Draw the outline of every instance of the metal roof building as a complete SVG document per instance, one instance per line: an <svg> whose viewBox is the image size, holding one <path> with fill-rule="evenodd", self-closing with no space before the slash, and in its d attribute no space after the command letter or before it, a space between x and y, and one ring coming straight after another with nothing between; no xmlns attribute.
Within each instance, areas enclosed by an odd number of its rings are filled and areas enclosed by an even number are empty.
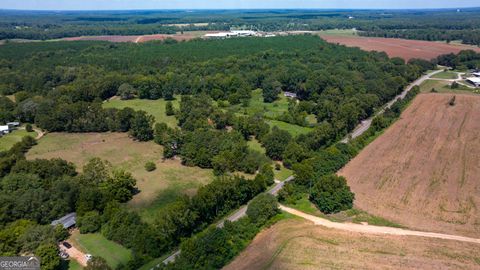
<svg viewBox="0 0 480 270"><path fill-rule="evenodd" d="M72 213L70 213L58 219L51 222L51 225L54 226L61 224L66 229L75 226L76 222L76 213L74 212Z"/></svg>

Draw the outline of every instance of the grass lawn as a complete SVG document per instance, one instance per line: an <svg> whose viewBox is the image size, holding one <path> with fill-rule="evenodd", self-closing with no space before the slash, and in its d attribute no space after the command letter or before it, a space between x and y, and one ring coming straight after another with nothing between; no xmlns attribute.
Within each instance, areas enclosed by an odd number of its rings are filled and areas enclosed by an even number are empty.
<svg viewBox="0 0 480 270"><path fill-rule="evenodd" d="M247 142L248 147L252 150L258 151L259 152L265 154L265 149L257 139L253 138L248 141Z"/></svg>
<svg viewBox="0 0 480 270"><path fill-rule="evenodd" d="M450 86L451 83L447 81L433 80L427 80L421 84L420 87L421 92L427 93L431 91L433 87L437 92L442 93L478 93L478 90L474 89L461 85L459 85L459 88L455 89L451 89Z"/></svg>
<svg viewBox="0 0 480 270"><path fill-rule="evenodd" d="M266 120L266 121L271 127L275 126L282 130L288 131L292 136L297 136L301 134L306 134L314 130L313 129L313 128L308 127L304 127L280 121L274 120Z"/></svg>
<svg viewBox="0 0 480 270"><path fill-rule="evenodd" d="M116 243L107 239L99 233L89 234L81 234L76 230L69 239L75 247L82 251L86 253L92 254L94 256L99 256L105 259L110 267L114 269L120 264L125 264L131 259L132 255L131 251Z"/></svg>
<svg viewBox="0 0 480 270"><path fill-rule="evenodd" d="M114 108L121 109L127 107L129 107L135 110L141 110L145 111L155 117L156 122L165 122L168 126L173 127L177 127L177 119L173 116L167 116L165 112L165 106L167 101L163 99L154 100L140 99L125 100L121 100L118 98L104 102L103 105L104 108ZM180 96L176 96L176 99L172 101L173 107L178 110L179 106Z"/></svg>
<svg viewBox="0 0 480 270"><path fill-rule="evenodd" d="M16 143L22 140L22 138L28 135L34 138L38 135L35 131L29 132L25 130L15 130L10 133L0 137L0 151L3 151L8 150Z"/></svg>
<svg viewBox="0 0 480 270"><path fill-rule="evenodd" d="M133 209L140 211L147 211L144 216L148 218L153 215L153 211L165 203L174 199L181 194L193 194L198 187L211 181L213 176L212 170L182 166L179 160L162 160L163 148L152 141L148 142L135 142L125 133L49 133L40 140L27 154L27 159L42 158L62 158L75 164L80 170L90 158L99 157L109 161L113 166L122 168L132 173L137 180L137 186L140 191L128 204ZM158 169L148 173L143 166L147 161L154 161Z"/></svg>
<svg viewBox="0 0 480 270"><path fill-rule="evenodd" d="M70 270L81 270L84 268L75 260L71 259L67 261L67 269Z"/></svg>
<svg viewBox="0 0 480 270"><path fill-rule="evenodd" d="M316 34L321 35L325 35L342 36L356 36L358 31L353 29L330 29L328 30L316 31Z"/></svg>
<svg viewBox="0 0 480 270"><path fill-rule="evenodd" d="M241 105L234 105L229 107L240 113L250 115L261 114L268 118L275 118L281 115L288 110L289 99L284 96L283 93L280 94L278 99L272 103L265 103L263 100L262 89L257 89L252 92L252 96L250 101L247 107L241 107Z"/></svg>
<svg viewBox="0 0 480 270"><path fill-rule="evenodd" d="M456 72L448 71L445 71L438 73L432 76L432 78L447 79L457 79L458 77L457 73Z"/></svg>
<svg viewBox="0 0 480 270"><path fill-rule="evenodd" d="M283 181L293 174L292 170L289 169L284 167L285 166L281 165L281 169L279 170L274 170L275 179Z"/></svg>

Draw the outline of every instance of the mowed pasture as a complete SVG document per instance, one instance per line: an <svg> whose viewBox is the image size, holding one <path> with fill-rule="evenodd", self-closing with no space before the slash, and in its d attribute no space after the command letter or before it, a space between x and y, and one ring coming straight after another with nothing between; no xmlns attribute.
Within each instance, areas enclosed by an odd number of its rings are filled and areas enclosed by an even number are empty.
<svg viewBox="0 0 480 270"><path fill-rule="evenodd" d="M368 235L325 228L300 219L289 219L280 222L258 234L249 246L232 262L223 269L225 270L258 269L408 269L478 269L480 265L480 245L454 241L405 236Z"/></svg>
<svg viewBox="0 0 480 270"><path fill-rule="evenodd" d="M463 50L474 50L480 53L480 48L478 47L460 44L449 44L440 42L413 40L388 38L364 37L353 35L340 35L336 34L320 33L320 36L328 42L337 44L345 45L349 47L357 47L363 50L385 52L391 57L400 57L406 60L414 58L418 58L430 60L444 54L453 53L457 53Z"/></svg>
<svg viewBox="0 0 480 270"><path fill-rule="evenodd" d="M108 265L113 269L117 267L121 264L126 264L132 257L132 252L121 245L107 239L102 235L100 233L80 234L78 230L75 230L70 237L69 240L76 248L83 252L87 254L91 254L94 256L99 256L105 259Z"/></svg>
<svg viewBox="0 0 480 270"><path fill-rule="evenodd" d="M146 112L154 117L157 123L164 122L169 126L173 128L177 126L177 119L173 116L167 116L165 108L167 101L163 99L154 100L142 99L121 100L120 98L116 97L104 102L103 105L104 108L112 108L121 109L129 107L135 110L142 110ZM172 100L172 104L175 109L179 108L180 97L177 95L176 99Z"/></svg>
<svg viewBox="0 0 480 270"><path fill-rule="evenodd" d="M452 82L444 80L436 80L431 79L424 81L420 86L420 91L423 93L427 93L432 92L433 88L436 92L441 93L464 94L475 94L480 93L478 89L467 87L468 83L466 82L460 82L463 84L459 84L458 88L452 89L451 86Z"/></svg>
<svg viewBox="0 0 480 270"><path fill-rule="evenodd" d="M28 132L24 129L20 129L22 130L15 130L10 133L0 137L0 151L4 151L8 150L16 143L21 141L23 137L30 136L34 138L36 138L38 134L34 131L30 132Z"/></svg>
<svg viewBox="0 0 480 270"><path fill-rule="evenodd" d="M415 229L476 237L480 237L480 184L479 180L480 139L478 132L480 125L477 115L480 110L480 96L457 94L454 107L448 104L454 94L432 94L419 95L395 123L344 167L338 174L346 177L349 185L356 196L355 206L370 213Z"/></svg>
<svg viewBox="0 0 480 270"><path fill-rule="evenodd" d="M162 160L163 147L152 142L140 142L134 141L125 133L83 133L79 134L61 133L49 133L40 140L27 154L27 159L43 158L47 159L56 158L61 158L74 163L80 169L94 156L108 161L115 167L124 169L132 173L137 180L137 185L140 192L128 203L130 207L139 211L145 211L145 219L151 218L147 214L151 213L151 208L157 208L175 199L177 195L194 193L197 188L209 182L213 176L212 170L183 166L179 160ZM148 173L143 166L147 161L154 161L158 169Z"/></svg>

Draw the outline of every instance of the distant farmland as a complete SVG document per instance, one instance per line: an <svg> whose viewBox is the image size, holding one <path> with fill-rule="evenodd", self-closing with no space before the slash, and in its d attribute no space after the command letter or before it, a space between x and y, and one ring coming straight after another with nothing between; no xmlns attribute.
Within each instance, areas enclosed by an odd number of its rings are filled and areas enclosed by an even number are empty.
<svg viewBox="0 0 480 270"><path fill-rule="evenodd" d="M368 146L339 173L346 177L352 189L356 194L356 206L368 212L416 229L451 233L475 237L480 236L480 188L479 175L480 145L478 113L480 109L480 96L466 95L456 95L455 107L447 104L454 94L421 94L415 99L410 107L402 114L401 118L382 135Z"/></svg>
<svg viewBox="0 0 480 270"><path fill-rule="evenodd" d="M320 33L320 36L327 41L331 43L336 43L348 46L349 47L358 47L361 49L368 51L382 51L387 53L391 57L400 57L406 60L414 58L418 58L430 60L442 54L457 53L463 50L474 50L480 53L480 48L468 45L454 44L449 44L442 42L399 39L387 38L363 37L352 35L324 34Z"/></svg>

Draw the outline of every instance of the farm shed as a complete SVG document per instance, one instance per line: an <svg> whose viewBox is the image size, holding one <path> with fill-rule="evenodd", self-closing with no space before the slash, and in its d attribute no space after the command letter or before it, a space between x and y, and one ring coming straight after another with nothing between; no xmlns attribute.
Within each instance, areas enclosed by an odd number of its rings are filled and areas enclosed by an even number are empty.
<svg viewBox="0 0 480 270"><path fill-rule="evenodd" d="M66 229L73 227L76 223L76 213L74 212L72 213L70 213L58 219L51 222L52 227L53 226L56 226L60 224Z"/></svg>

